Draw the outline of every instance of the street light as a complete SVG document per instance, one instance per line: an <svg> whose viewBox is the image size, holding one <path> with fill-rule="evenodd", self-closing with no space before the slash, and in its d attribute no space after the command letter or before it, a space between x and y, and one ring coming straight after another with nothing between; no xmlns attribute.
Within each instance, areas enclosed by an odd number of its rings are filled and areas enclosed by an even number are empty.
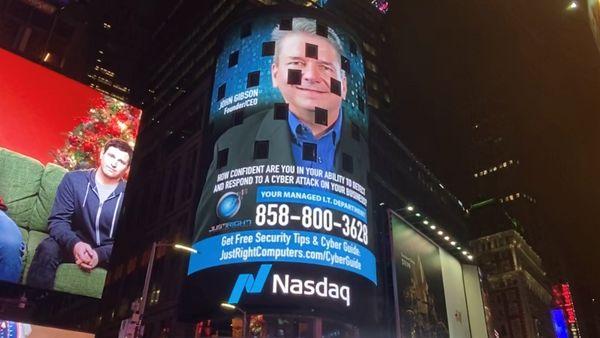
<svg viewBox="0 0 600 338"><path fill-rule="evenodd" d="M242 326L243 331L242 338L246 338L247 315L246 311L245 311L239 307L228 303L221 303L220 306L225 309L230 310L237 310L241 312L243 316L243 328Z"/></svg>
<svg viewBox="0 0 600 338"><path fill-rule="evenodd" d="M156 250L159 247L172 247L177 250L184 251L188 252L192 254L196 254L197 250L193 248L180 244L176 243L169 243L153 242L151 250L147 269L145 278L144 285L139 311L139 318L137 322L137 327L135 331L134 337L136 338L141 337L140 332L140 328L142 327L142 323L148 295L149 288L155 256Z"/></svg>

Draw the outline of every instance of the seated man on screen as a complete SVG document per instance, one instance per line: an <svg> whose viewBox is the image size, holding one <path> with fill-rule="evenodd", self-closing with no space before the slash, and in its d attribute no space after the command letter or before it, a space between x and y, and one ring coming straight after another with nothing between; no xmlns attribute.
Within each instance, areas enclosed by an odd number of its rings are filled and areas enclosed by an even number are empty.
<svg viewBox="0 0 600 338"><path fill-rule="evenodd" d="M77 264L83 271L89 271L108 262L112 250L114 233L118 222L119 214L123 201L126 183L124 177L130 165L133 150L125 141L114 139L106 143L100 155L100 164L97 169L72 171L66 174L59 185L54 203L48 222L50 236L41 242L37 248L27 278L27 285L48 289L52 289L59 264L68 262Z"/></svg>
<svg viewBox="0 0 600 338"><path fill-rule="evenodd" d="M346 96L346 74L341 68L341 41L333 29L328 28L328 38L316 34L316 21L304 18L294 18L292 31L281 30L277 26L271 36L276 43L271 71L273 86L278 88L289 109L288 120L292 153L296 164L308 167L315 167L334 172L334 156L341 137L342 119L341 103ZM316 144L316 161L305 160L302 155L304 142ZM317 54L313 56L307 51L309 44ZM332 82L339 84L337 91L332 88ZM299 78L291 79L294 73L300 73ZM319 112L322 116L318 117Z"/></svg>

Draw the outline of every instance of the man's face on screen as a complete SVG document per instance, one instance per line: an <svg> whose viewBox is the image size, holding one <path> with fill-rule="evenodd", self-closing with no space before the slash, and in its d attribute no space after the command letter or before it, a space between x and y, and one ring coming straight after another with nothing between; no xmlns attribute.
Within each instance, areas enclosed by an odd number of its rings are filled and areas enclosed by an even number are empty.
<svg viewBox="0 0 600 338"><path fill-rule="evenodd" d="M126 172L129 167L129 163L130 159L128 153L119 149L115 147L109 147L101 154L100 161L100 169L104 175L110 178L123 178Z"/></svg>
<svg viewBox="0 0 600 338"><path fill-rule="evenodd" d="M326 109L328 113L328 125L333 124L338 119L341 103L346 94L346 79L341 69L340 56L332 44L327 38L310 33L300 32L291 32L277 42L277 58L272 66L272 75L273 85L279 89L285 101L289 106L289 110L303 120L309 121L314 118L315 107ZM289 70L301 70L301 77L299 83L291 84L288 80ZM306 57L306 44L311 44L317 46L318 58ZM331 84L333 78L341 83L340 95L331 92Z"/></svg>

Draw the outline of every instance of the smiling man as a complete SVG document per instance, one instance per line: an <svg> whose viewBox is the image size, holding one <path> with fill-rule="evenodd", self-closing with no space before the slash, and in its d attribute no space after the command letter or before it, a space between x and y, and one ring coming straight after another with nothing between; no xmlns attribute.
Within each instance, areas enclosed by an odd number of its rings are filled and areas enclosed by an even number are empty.
<svg viewBox="0 0 600 338"><path fill-rule="evenodd" d="M52 289L58 265L67 262L77 264L83 271L89 271L108 262L112 249L114 236L124 196L126 182L124 178L129 168L133 150L125 141L114 139L106 143L100 155L100 163L97 169L73 171L66 174L58 187L52 210L48 220L49 236L40 243L36 250L27 278L27 284L36 287Z"/></svg>
<svg viewBox="0 0 600 338"><path fill-rule="evenodd" d="M288 120L292 140L292 151L296 164L308 167L315 167L330 171L334 170L334 154L341 135L342 120L341 104L346 95L346 76L341 67L341 43L339 37L331 28L327 28L327 37L318 35L316 21L304 18L294 18L291 30L283 30L277 26L271 35L276 44L271 71L273 86L279 89L289 109ZM305 150L305 143L310 144L310 149Z"/></svg>
<svg viewBox="0 0 600 338"><path fill-rule="evenodd" d="M286 26L277 25L271 33L271 41L275 42L274 54L270 68L271 84L281 95L281 99L269 108L261 111L240 111L233 115L233 124L218 137L215 143L212 161L198 207L195 221L196 229L194 241L215 231L233 226L230 222L237 219L246 222L254 219L257 184L238 188L229 187L229 191L221 192L217 188L219 174L240 168L272 164L300 166L339 174L358 182L365 182L368 165L366 140L342 106L347 94L347 75L342 66L342 45L339 35L330 27L318 27L315 19L296 17ZM223 212L225 195L233 200L231 212ZM277 182L262 182L267 185Z"/></svg>

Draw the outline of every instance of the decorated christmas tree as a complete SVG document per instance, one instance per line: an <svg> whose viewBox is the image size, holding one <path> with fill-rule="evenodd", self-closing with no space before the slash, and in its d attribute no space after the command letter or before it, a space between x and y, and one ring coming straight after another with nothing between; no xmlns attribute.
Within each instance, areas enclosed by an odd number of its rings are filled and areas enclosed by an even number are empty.
<svg viewBox="0 0 600 338"><path fill-rule="evenodd" d="M137 134L141 110L140 110L104 94L103 97L89 110L87 115L79 120L77 126L67 134L67 138L64 146L53 153L55 163L69 170L97 167L100 153L104 144L109 140L115 138L121 139L129 143L133 147Z"/></svg>

